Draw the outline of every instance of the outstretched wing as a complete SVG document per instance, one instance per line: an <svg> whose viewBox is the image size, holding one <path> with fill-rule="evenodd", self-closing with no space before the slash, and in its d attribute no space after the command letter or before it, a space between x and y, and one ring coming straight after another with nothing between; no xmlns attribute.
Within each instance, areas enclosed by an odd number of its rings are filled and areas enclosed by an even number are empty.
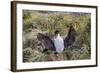
<svg viewBox="0 0 100 73"><path fill-rule="evenodd" d="M71 25L69 29L67 37L65 37L64 41L64 45L65 47L66 48L72 45L75 41L76 36L76 32L73 26Z"/></svg>
<svg viewBox="0 0 100 73"><path fill-rule="evenodd" d="M42 46L46 49L52 50L55 51L56 50L53 42L49 37L50 36L47 36L41 33L38 33L37 37L38 39L42 44Z"/></svg>

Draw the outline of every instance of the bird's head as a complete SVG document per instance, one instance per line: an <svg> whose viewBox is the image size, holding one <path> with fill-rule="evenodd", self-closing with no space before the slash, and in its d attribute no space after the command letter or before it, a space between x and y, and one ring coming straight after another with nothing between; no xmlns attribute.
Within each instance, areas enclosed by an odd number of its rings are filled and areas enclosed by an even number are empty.
<svg viewBox="0 0 100 73"><path fill-rule="evenodd" d="M57 29L55 32L55 36L56 36L60 33L59 32Z"/></svg>

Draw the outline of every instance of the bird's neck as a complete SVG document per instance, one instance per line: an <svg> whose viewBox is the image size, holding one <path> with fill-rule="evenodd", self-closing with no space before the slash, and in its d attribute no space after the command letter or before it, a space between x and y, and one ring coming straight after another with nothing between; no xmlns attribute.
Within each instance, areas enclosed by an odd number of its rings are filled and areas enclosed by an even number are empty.
<svg viewBox="0 0 100 73"><path fill-rule="evenodd" d="M60 34L57 34L57 37L60 37Z"/></svg>

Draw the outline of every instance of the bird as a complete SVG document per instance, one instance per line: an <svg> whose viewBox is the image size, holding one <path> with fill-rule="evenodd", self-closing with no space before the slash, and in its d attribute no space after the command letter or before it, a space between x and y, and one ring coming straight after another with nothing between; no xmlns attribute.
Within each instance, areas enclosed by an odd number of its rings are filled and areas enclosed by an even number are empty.
<svg viewBox="0 0 100 73"><path fill-rule="evenodd" d="M55 53L62 53L65 49L66 48L67 48L72 45L75 41L76 37L76 30L75 29L71 24L68 31L68 36L67 34L65 38L62 38L58 30L55 31L55 36L53 41L48 35L47 35L40 33L38 33L37 38L41 43L44 48L43 52L46 52L48 50L55 51Z"/></svg>

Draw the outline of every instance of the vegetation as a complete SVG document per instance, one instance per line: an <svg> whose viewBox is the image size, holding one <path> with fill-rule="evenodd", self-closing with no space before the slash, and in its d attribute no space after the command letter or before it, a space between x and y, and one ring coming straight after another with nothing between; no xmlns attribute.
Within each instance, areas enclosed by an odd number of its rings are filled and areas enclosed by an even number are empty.
<svg viewBox="0 0 100 73"><path fill-rule="evenodd" d="M91 14L87 13L68 12L64 12L48 11L35 11L27 10L23 10L23 62L33 62L48 61L65 60L75 60L90 59L91 57L91 44L90 46L91 40ZM40 43L37 39L37 34L39 33L43 33L49 36L53 39L54 35L54 31L57 30L59 30L62 37L65 38L67 35L70 24L71 26L72 24L75 29L77 33L76 40L73 45L67 48L65 48L64 52L61 54L56 55L51 51L49 51L49 54L43 53L42 54L43 48Z"/></svg>

